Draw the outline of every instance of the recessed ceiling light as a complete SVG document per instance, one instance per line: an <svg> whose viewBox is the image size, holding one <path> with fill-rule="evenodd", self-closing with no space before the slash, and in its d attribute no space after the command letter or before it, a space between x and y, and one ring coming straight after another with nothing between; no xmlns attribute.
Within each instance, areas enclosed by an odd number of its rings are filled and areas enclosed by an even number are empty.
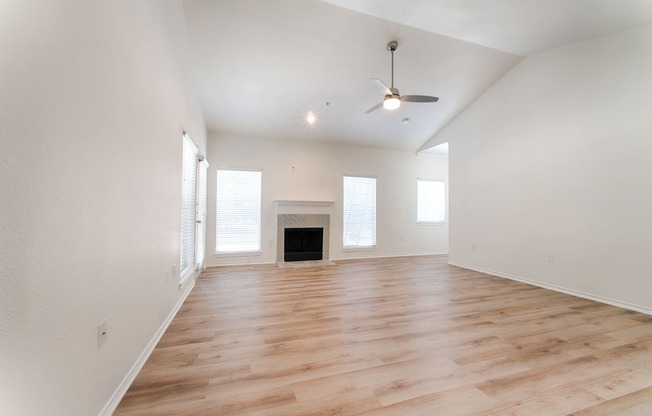
<svg viewBox="0 0 652 416"><path fill-rule="evenodd" d="M311 111L309 111L306 115L306 121L309 125L313 125L316 121L316 115Z"/></svg>

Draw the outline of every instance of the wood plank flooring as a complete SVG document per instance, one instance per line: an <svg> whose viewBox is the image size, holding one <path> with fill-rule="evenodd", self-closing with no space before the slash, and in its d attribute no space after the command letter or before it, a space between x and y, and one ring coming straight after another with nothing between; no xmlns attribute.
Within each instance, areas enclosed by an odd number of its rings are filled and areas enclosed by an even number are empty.
<svg viewBox="0 0 652 416"><path fill-rule="evenodd" d="M253 415L278 416L319 415L441 415L445 416L468 415L652 415L652 316L645 315L448 265L445 255L337 262L337 267L279 269L273 265L211 268L201 275L196 286L114 414L118 415Z"/></svg>

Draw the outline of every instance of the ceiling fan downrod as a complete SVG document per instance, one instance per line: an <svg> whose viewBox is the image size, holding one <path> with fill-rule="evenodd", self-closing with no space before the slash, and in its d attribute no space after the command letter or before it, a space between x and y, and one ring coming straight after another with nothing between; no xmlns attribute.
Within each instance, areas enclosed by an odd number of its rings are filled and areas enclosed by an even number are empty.
<svg viewBox="0 0 652 416"><path fill-rule="evenodd" d="M394 86L394 53L397 49L398 45L397 41L391 41L387 44L387 48L391 53L391 87L393 90Z"/></svg>

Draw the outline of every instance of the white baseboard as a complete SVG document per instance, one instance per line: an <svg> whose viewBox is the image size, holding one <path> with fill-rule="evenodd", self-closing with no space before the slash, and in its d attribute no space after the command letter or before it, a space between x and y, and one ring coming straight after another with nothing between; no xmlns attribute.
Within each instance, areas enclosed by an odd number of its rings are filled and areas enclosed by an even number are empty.
<svg viewBox="0 0 652 416"><path fill-rule="evenodd" d="M353 257L346 257L332 258L329 260L334 261L354 260L375 259L389 258L408 257L434 256L448 255L448 252L434 252L430 253L412 253L392 254L382 255Z"/></svg>
<svg viewBox="0 0 652 416"><path fill-rule="evenodd" d="M195 269L182 276L178 285L180 293L187 289L189 283L194 284L199 275L200 275L201 271ZM187 292L186 295L187 297Z"/></svg>
<svg viewBox="0 0 652 416"><path fill-rule="evenodd" d="M275 265L276 263L277 262L262 261L260 262L251 262L243 263L239 262L227 263L208 264L205 269L220 268L218 267L240 266L265 265Z"/></svg>
<svg viewBox="0 0 652 416"><path fill-rule="evenodd" d="M599 302L649 315L652 315L652 309L638 305L633 304L608 298L575 290L566 288L559 286L517 276L490 270L480 268L460 263L448 261L450 262L448 264L459 267L513 280L551 290Z"/></svg>
<svg viewBox="0 0 652 416"><path fill-rule="evenodd" d="M400 254L378 255L373 256L367 255L356 257L344 257L334 258L332 257L328 260L333 261L355 260L374 259L389 258L406 257L433 256L448 255L448 252L437 252L433 253L406 253ZM274 262L256 262L254 263L239 263L217 264L211 264L207 265L207 268L214 268L230 266L237 266L260 265L274 265L278 263ZM374 250L360 250L360 253L367 253Z"/></svg>
<svg viewBox="0 0 652 416"><path fill-rule="evenodd" d="M109 400L99 414L101 416L111 416L151 354L189 294L195 285L195 279L189 279L188 284L184 284L184 289L179 299L165 320L135 362Z"/></svg>

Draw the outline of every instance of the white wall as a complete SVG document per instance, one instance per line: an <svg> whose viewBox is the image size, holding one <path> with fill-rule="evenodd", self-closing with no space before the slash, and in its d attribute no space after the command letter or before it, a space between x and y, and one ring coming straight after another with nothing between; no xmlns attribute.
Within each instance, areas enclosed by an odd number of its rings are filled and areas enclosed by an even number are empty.
<svg viewBox="0 0 652 416"><path fill-rule="evenodd" d="M451 212L450 262L520 278L617 302L648 311L652 309L652 261L651 190L652 160L652 25L642 28L533 55L524 60L443 130L437 137L438 142L450 141L451 207L460 206ZM553 262L548 261L548 253L553 254Z"/></svg>
<svg viewBox="0 0 652 416"><path fill-rule="evenodd" d="M331 259L355 258L444 253L448 253L448 225L416 225L416 178L448 180L448 163L446 155L417 154L409 152L317 143L309 141L272 141L265 138L250 138L225 134L209 134L209 158L211 162L208 182L207 265L251 263L276 263L276 213L275 200L308 200L335 201L331 217L330 252ZM261 255L231 257L215 257L215 216L216 174L218 166L263 169L262 198L262 251ZM342 174L377 176L377 246L376 250L342 251Z"/></svg>
<svg viewBox="0 0 652 416"><path fill-rule="evenodd" d="M186 129L201 149L206 149L205 128L187 68L184 50L187 41L182 6L179 1L48 0L3 0L0 4L0 143L0 390L0 415L98 415L181 297L177 279L166 281L165 271L179 261L182 129ZM101 350L97 345L97 326L103 318L108 320L108 341Z"/></svg>

